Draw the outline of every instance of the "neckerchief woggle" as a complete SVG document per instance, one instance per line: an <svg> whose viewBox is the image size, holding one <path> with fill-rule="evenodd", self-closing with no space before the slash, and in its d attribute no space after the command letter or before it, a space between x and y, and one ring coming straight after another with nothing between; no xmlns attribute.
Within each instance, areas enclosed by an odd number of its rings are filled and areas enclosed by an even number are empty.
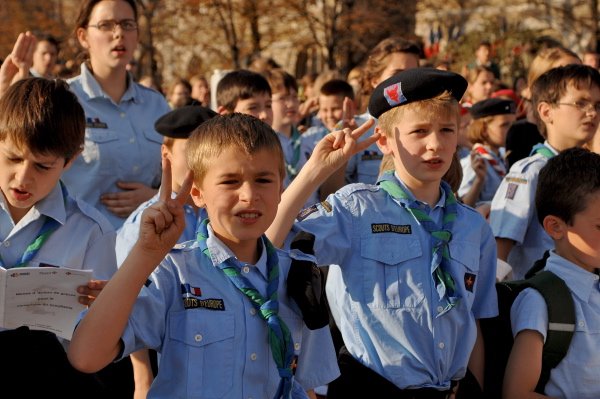
<svg viewBox="0 0 600 399"><path fill-rule="evenodd" d="M61 224L56 220L45 215L45 220L32 243L29 244L22 255L21 260L15 265L11 267L6 266L0 255L0 266L7 268L15 268L26 267L29 263L37 254L44 244L52 234ZM65 206L66 208L68 201L68 193L65 186L61 180L60 185Z"/></svg>
<svg viewBox="0 0 600 399"><path fill-rule="evenodd" d="M441 186L445 194L445 199L442 229L439 229L429 215L420 209L416 201L411 198L397 182L393 171L386 171L378 182L379 186L393 198L399 200L420 225L424 227L432 239L432 252L431 273L434 284L440 300L445 300L446 306L436 317L443 315L458 304L460 299L456 291L456 284L450 272L450 256L448 244L452 237L452 227L457 215L457 201L448 184L442 180Z"/></svg>
<svg viewBox="0 0 600 399"><path fill-rule="evenodd" d="M239 269L229 258L217 266L241 292L245 294L262 317L267 322L269 342L273 358L277 366L279 375L281 379L274 399L308 399L306 392L299 384L295 383L292 366L294 355L294 347L289 329L283 320L279 317L278 312L279 259L276 250L264 234L262 239L267 251L267 274L268 278L267 293L267 298L263 297L250 281L240 273ZM204 219L198 227L197 241L203 254L210 258L210 252L207 246L209 219Z"/></svg>

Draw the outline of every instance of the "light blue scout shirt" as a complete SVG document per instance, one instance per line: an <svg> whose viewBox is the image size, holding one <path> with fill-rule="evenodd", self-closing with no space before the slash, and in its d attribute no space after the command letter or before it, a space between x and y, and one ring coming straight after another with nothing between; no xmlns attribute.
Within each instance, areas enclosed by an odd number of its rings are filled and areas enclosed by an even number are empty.
<svg viewBox="0 0 600 399"><path fill-rule="evenodd" d="M269 347L266 323L256 311L250 300L216 266L231 257L243 273L263 295L267 294L266 249L262 246L261 257L255 266L238 262L230 250L214 236L209 224L209 236L207 243L212 259L203 254L195 241L190 241L171 251L150 277L151 283L141 291L122 337L125 356L144 347L155 349L160 353L160 370L150 389L148 398L272 398L281 380ZM286 252L278 251L280 261L279 296L279 314L291 331L295 353L298 357L295 379L306 390L331 382L340 375L328 326L312 331L305 326L299 309L286 294L286 277L289 270L291 258Z"/></svg>
<svg viewBox="0 0 600 399"><path fill-rule="evenodd" d="M561 362L551 371L550 378L545 388L545 394L551 397L560 398L595 399L600 398L600 329L600 302L599 275L589 272L551 251L544 270L548 270L554 273L564 281L571 292L574 302L576 319L575 331L567 353ZM515 337L518 332L527 329L537 331L543 335L545 342L548 326L548 317L547 306L541 294L534 289L525 289L516 299L511 309L512 330Z"/></svg>
<svg viewBox="0 0 600 399"><path fill-rule="evenodd" d="M70 199L65 202L62 191L58 183L55 188L43 199L35 204L23 218L15 225L10 215L4 195L0 191L0 255L6 268L10 268L19 263L24 251L36 238L47 216L56 220L61 224L50 236L27 266L29 267L46 266L64 267L83 270L93 270L93 278L107 280L116 272L115 243L115 231L108 221L95 209L83 201Z"/></svg>
<svg viewBox="0 0 600 399"><path fill-rule="evenodd" d="M488 161L485 161L486 165L486 176L483 187L477 200L477 202L488 202L492 200L503 178L491 165ZM463 175L462 181L457 194L461 197L468 193L472 186L476 177L476 174L471 164L471 157L469 156L460 159ZM489 153L499 164L503 164L504 162L501 158L491 151Z"/></svg>
<svg viewBox="0 0 600 399"><path fill-rule="evenodd" d="M116 251L117 265L120 266L128 255L138 239L142 214L144 210L155 203L159 201L159 192L153 197L140 205L137 209L133 211L117 231L116 246ZM177 243L181 243L187 241L196 239L196 230L198 225L205 216L205 212L199 211L197 215L192 205L184 204L185 220L185 228ZM176 195L173 192L173 197Z"/></svg>
<svg viewBox="0 0 600 399"><path fill-rule="evenodd" d="M444 308L445 301L439 299L430 270L432 257L431 236L405 208L405 201L395 200L377 185L351 184L330 195L327 200L301 212L292 233L302 230L315 234L315 252L318 265L338 264L341 272L329 273L327 284L338 285L327 290L335 299L330 305L346 346L354 358L403 389L427 387L449 389L451 380L458 380L465 375L467 365L476 337L476 319L495 316L497 312L495 289L496 249L494 238L485 220L472 208L459 204L449 247L451 262L451 274L456 284L456 290L461 299L458 305L437 318ZM437 224L441 224L445 197L443 192L438 203L432 209L424 203L419 204Z"/></svg>
<svg viewBox="0 0 600 399"><path fill-rule="evenodd" d="M513 267L513 279L522 279L527 271L532 267L535 261L541 258L546 250L554 247L553 242L544 230L538 219L535 207L535 193L540 170L545 166L548 160L544 155L537 153L515 163L501 183L492 201L489 222L495 237L512 239L516 242L509 254L507 261ZM558 154L546 141L545 146L549 148L553 153Z"/></svg>
<svg viewBox="0 0 600 399"><path fill-rule="evenodd" d="M346 169L346 181L349 183L361 183L374 184L377 182L379 175L379 170L383 154L375 142L367 148L351 157L348 161ZM367 111L366 113L356 116L355 119L358 127L372 117ZM363 135L361 140L368 138L374 134L376 123Z"/></svg>
<svg viewBox="0 0 600 399"><path fill-rule="evenodd" d="M102 90L84 62L81 66L81 74L68 81L71 89L77 96L84 110L86 118L85 142L83 152L74 162L70 169L63 174L63 179L72 194L83 199L98 209L109 219L115 228L120 227L125 220L108 211L100 201L100 196L105 193L121 191L116 185L116 181L140 182L148 186L156 187L160 184L161 170L161 161L160 148L164 138L154 130L154 121L171 109L161 94L137 84L128 76L128 87L118 105Z"/></svg>

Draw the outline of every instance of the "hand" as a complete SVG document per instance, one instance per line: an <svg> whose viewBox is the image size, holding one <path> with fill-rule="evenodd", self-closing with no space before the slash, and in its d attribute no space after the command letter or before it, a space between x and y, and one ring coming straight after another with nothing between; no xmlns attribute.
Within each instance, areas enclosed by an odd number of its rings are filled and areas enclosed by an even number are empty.
<svg viewBox="0 0 600 399"><path fill-rule="evenodd" d="M100 199L109 211L122 218L126 218L130 214L142 203L146 201L156 194L156 190L142 183L136 182L124 182L118 181L116 186L126 191L103 194Z"/></svg>
<svg viewBox="0 0 600 399"><path fill-rule="evenodd" d="M317 162L321 170L325 170L332 173L344 164L353 155L367 148L379 139L379 133L375 133L371 136L359 142L358 139L372 127L375 120L371 118L353 131L348 128L332 132L327 135L317 144L310 157L308 162Z"/></svg>
<svg viewBox="0 0 600 399"><path fill-rule="evenodd" d="M0 68L0 97L3 95L11 84L18 80L29 76L29 70L33 62L33 53L35 49L37 41L36 37L30 32L23 33L20 33L15 43L11 53L5 59Z"/></svg>
<svg viewBox="0 0 600 399"><path fill-rule="evenodd" d="M191 170L188 174L175 198L171 198L171 168L169 159L163 158L162 183L159 192L159 201L150 206L142 213L139 238L136 245L141 246L143 250L149 253L157 253L161 260L167 252L173 247L181 235L185 227L185 214L183 206L187 202L192 184L193 176Z"/></svg>
<svg viewBox="0 0 600 399"><path fill-rule="evenodd" d="M487 175L487 164L484 159L478 152L472 151L470 155L471 165L475 173L477 179L484 183Z"/></svg>
<svg viewBox="0 0 600 399"><path fill-rule="evenodd" d="M91 305L108 282L108 280L91 280L85 285L77 287L77 292L82 295L78 297L79 303L89 306Z"/></svg>
<svg viewBox="0 0 600 399"><path fill-rule="evenodd" d="M354 102L350 97L345 97L343 103L343 110L342 119L336 124L335 129L339 129L348 128L352 130L356 129L358 127L354 118L354 116L356 113L356 107Z"/></svg>
<svg viewBox="0 0 600 399"><path fill-rule="evenodd" d="M317 111L318 109L318 98L316 97L311 97L306 100L299 105L299 112L298 121L306 117L312 113Z"/></svg>

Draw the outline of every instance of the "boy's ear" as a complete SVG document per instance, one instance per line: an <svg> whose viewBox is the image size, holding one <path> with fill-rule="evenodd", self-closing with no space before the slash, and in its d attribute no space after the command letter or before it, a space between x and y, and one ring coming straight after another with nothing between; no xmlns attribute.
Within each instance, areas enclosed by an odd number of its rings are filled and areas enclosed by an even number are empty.
<svg viewBox="0 0 600 399"><path fill-rule="evenodd" d="M161 147L161 159L166 159L169 157L170 153L169 148L164 144L162 144Z"/></svg>
<svg viewBox="0 0 600 399"><path fill-rule="evenodd" d="M392 150L390 146L391 142L388 138L386 134L383 132L379 126L375 126L375 133L379 133L379 137L376 142L378 147L384 155L392 154Z"/></svg>
<svg viewBox="0 0 600 399"><path fill-rule="evenodd" d="M225 115L231 113L223 106L221 105L217 107L217 113L220 115Z"/></svg>
<svg viewBox="0 0 600 399"><path fill-rule="evenodd" d="M567 225L562 219L556 216L552 215L547 215L543 220L542 224L544 229L549 236L554 240L559 240L563 238L566 232Z"/></svg>
<svg viewBox="0 0 600 399"><path fill-rule="evenodd" d="M197 207L202 208L205 206L205 202L203 198L201 190L197 187L196 183L194 182L190 191L190 195L194 203Z"/></svg>
<svg viewBox="0 0 600 399"><path fill-rule="evenodd" d="M537 107L537 110L540 117L544 123L545 124L550 124L553 122L552 117L552 105L546 102L540 102Z"/></svg>

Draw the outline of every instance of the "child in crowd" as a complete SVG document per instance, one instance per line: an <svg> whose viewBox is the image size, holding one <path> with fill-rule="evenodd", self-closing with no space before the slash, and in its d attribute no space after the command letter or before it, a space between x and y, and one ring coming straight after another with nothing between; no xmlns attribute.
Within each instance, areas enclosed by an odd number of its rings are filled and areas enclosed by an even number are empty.
<svg viewBox="0 0 600 399"><path fill-rule="evenodd" d="M496 80L493 71L489 67L483 66L478 66L468 70L466 77L469 83L469 86L463 102L468 106L484 100L490 98L490 97L496 86Z"/></svg>
<svg viewBox="0 0 600 399"><path fill-rule="evenodd" d="M39 37L33 56L33 62L30 71L31 75L37 77L41 77L50 79L54 78L55 72L55 67L57 62L59 50L59 42L56 38L49 34Z"/></svg>
<svg viewBox="0 0 600 399"><path fill-rule="evenodd" d="M457 202L450 187L441 180L450 167L456 150L459 115L458 103L467 87L465 79L455 73L428 68L416 68L401 72L384 81L375 89L369 105L370 114L379 119L374 135L361 141L357 139L373 125L369 122L352 132L348 129L330 134L318 145L302 171L283 194L277 217L266 233L276 245L281 245L296 219L293 233L300 229L315 235L314 250L318 265L339 264L340 273L328 276L328 283L337 284L336 300L329 303L345 343L339 355L341 377L329 385L328 398L369 397L375 392L382 397L414 398L445 398L469 368L481 384L483 373L483 342L479 333L478 319L497 315L497 305L494 293L496 254L493 235L486 221L474 210ZM384 174L377 185L354 184L348 185L318 204L297 213L307 194L355 152L359 152L376 141L384 154L392 154L395 171Z"/></svg>
<svg viewBox="0 0 600 399"><path fill-rule="evenodd" d="M23 267L62 267L93 270L93 279L108 280L116 270L114 229L105 217L90 205L70 195L65 185L60 181L62 173L69 168L80 153L84 142L85 119L83 110L77 99L64 81L29 78L17 82L10 86L0 100L0 265L7 269ZM95 385L93 378L79 374L68 365L64 350L54 334L50 332L20 328L15 330L5 330L0 333L0 345L2 349L2 372L4 389L22 393L25 388L28 395L73 398L81 395L81 389L91 390L90 397L109 395ZM86 292L79 300L88 305L103 283L92 280L87 287L79 287ZM44 371L35 375L35 380L26 370L30 368L32 360Z"/></svg>
<svg viewBox="0 0 600 399"><path fill-rule="evenodd" d="M381 40L370 52L362 72L362 79L361 96L359 102L360 115L356 117L357 123L362 123L371 117L367 108L368 101L375 87L385 80L397 73L405 70L419 67L419 62L422 51L420 46L416 42L395 36ZM359 182L373 184L378 180L378 173L383 155L377 145L374 144L362 152L352 157L348 162L346 168L346 182L351 183ZM370 131L364 137L369 137L374 131Z"/></svg>
<svg viewBox="0 0 600 399"><path fill-rule="evenodd" d="M217 115L214 111L199 105L188 105L176 109L162 116L155 124L155 130L165 137L161 150L163 159L168 159L171 165L172 177L171 191L178 194L189 171L185 156L185 146L190 135L200 124ZM130 215L118 231L116 243L117 264L121 265L128 255L138 238L143 211L160 200L158 194L150 200L144 203ZM135 382L135 397L145 397L154 378L154 373L152 369L152 365L155 353L144 349L137 352L132 353L131 358ZM197 227L201 221L204 215L190 199L184 206L185 216L185 229L177 241L179 243L195 239Z"/></svg>
<svg viewBox="0 0 600 399"><path fill-rule="evenodd" d="M549 159L565 149L582 146L592 138L600 122L600 72L588 66L572 64L552 69L540 76L534 83L532 89L532 100L540 133L546 138L545 142L534 147L532 155L515 163L502 181L492 201L490 217L490 223L496 239L498 250L498 257L509 264L513 270L513 278L520 279L547 250L553 247L552 240L537 221L536 211L533 203L539 171Z"/></svg>
<svg viewBox="0 0 600 399"><path fill-rule="evenodd" d="M172 110L186 105L191 105L192 99L191 95L192 87L189 81L181 78L176 78L171 84L168 91L167 97L169 106Z"/></svg>
<svg viewBox="0 0 600 399"><path fill-rule="evenodd" d="M552 272L564 281L571 292L574 304L576 321L573 336L566 356L550 373L550 377L541 394L556 398L599 398L600 394L598 353L600 346L597 333L600 329L600 293L598 289L600 262L600 232L598 228L600 212L600 156L582 148L570 148L550 159L540 172L535 197L537 219L554 244L544 270ZM549 327L547 305L540 293L534 289L525 289L515 300L511 309L511 323L515 339L507 366L504 382L504 398L533 397L542 367L542 354Z"/></svg>
<svg viewBox="0 0 600 399"><path fill-rule="evenodd" d="M222 114L226 114L236 112L251 115L257 118L271 126L273 122L272 101L272 93L268 82L265 77L255 72L247 70L236 70L226 74L219 82L216 89L217 105L217 113Z"/></svg>
<svg viewBox="0 0 600 399"><path fill-rule="evenodd" d="M277 251L263 234L275 217L285 174L283 155L279 139L269 126L255 118L236 113L216 117L202 124L188 140L186 155L189 167L193 172L192 198L197 206L206 208L208 218L201 224L196 241L186 243L169 252L182 233L184 222L183 206L190 191L191 175L183 185L179 193L171 200L170 163L165 160L160 200L143 212L140 238L114 277L106 286L74 332L69 358L76 368L91 373L117 358L145 347L161 352L160 369L147 397L220 397L289 398L306 398L306 391L329 382L339 374L328 327L310 331L304 324L300 311L287 295L286 280L292 256L297 258L300 254Z"/></svg>
<svg viewBox="0 0 600 399"><path fill-rule="evenodd" d="M511 125L515 120L516 107L514 101L497 98L493 98L477 102L469 109L473 119L468 128L468 138L473 145L470 157L461 159L461 164L463 172L463 179L458 194L464 204L474 207L482 203L491 201L501 181L507 172L502 152L505 144L506 134Z"/></svg>
<svg viewBox="0 0 600 399"><path fill-rule="evenodd" d="M193 75L189 81L191 85L191 98L197 101L205 107L210 108L211 106L211 97L210 86L206 78L202 75Z"/></svg>

